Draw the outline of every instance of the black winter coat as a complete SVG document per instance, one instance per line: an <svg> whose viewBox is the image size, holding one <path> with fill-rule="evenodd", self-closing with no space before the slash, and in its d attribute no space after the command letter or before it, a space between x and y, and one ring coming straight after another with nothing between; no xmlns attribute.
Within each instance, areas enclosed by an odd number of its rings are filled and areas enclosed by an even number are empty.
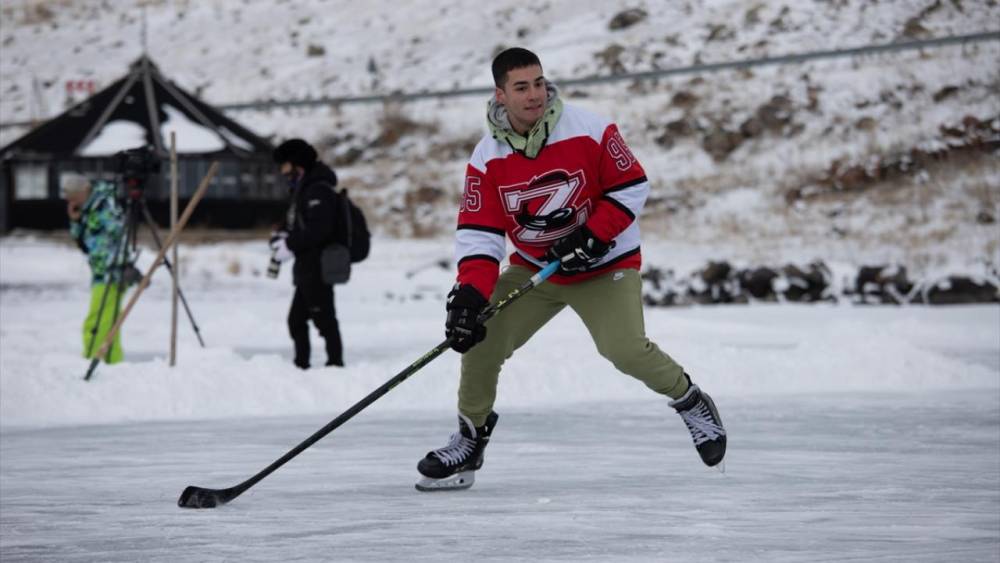
<svg viewBox="0 0 1000 563"><path fill-rule="evenodd" d="M334 191L337 181L335 172L322 162L316 162L304 175L300 184L293 192L285 226L289 233L286 242L289 249L294 253L293 282L295 286L322 284L320 257L322 249L333 241L341 239L344 228L339 202L340 198Z"/></svg>

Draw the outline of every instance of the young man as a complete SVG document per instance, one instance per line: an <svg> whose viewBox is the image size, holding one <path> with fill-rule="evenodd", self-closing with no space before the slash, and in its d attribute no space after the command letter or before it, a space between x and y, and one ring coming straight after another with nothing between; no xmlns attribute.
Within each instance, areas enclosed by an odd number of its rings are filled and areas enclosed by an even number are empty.
<svg viewBox="0 0 1000 563"><path fill-rule="evenodd" d="M638 379L654 391L672 399L669 403L681 416L704 463L712 467L722 461L726 446L725 430L712 399L693 384L681 366L645 337L639 271L641 262L638 218L650 190L643 170L612 122L561 102L555 86L545 80L538 56L522 48L511 48L499 54L491 64L496 88L487 113L490 133L477 144L467 168L463 204L459 212L456 238L457 282L447 297L446 333L452 348L463 354L458 398L459 430L445 447L430 452L417 465L423 479L416 484L419 490L462 489L471 486L498 417L493 408L501 365L532 335L567 306L582 318L602 356L623 372ZM553 259L561 262L560 271L482 326L475 320L488 301L502 298ZM510 267L500 275L498 266L505 253L505 236L515 245Z"/></svg>
<svg viewBox="0 0 1000 563"><path fill-rule="evenodd" d="M89 309L83 325L83 356L91 359L97 352L121 311L120 279L126 267L115 260L125 260L126 249L119 248L124 242L124 218L122 210L115 198L115 186L111 183L102 181L92 182L81 174L72 173L63 175L60 192L67 203L67 214L70 220L70 233L80 249L87 255L91 273L91 295ZM105 358L106 363L118 363L124 358L119 333L114 338Z"/></svg>
<svg viewBox="0 0 1000 563"><path fill-rule="evenodd" d="M309 369L311 351L308 321L312 321L326 342L327 366L344 366L342 344L335 308L333 286L323 281L320 262L321 251L338 236L344 237L336 229L344 229L343 221L337 221L337 197L334 190L338 180L334 171L319 160L316 150L302 139L290 139L274 149L273 158L287 182L291 193L291 201L283 226L271 237L270 244L275 260L286 261L294 258L293 279L295 291L287 320L289 331L294 343L294 364L301 369Z"/></svg>

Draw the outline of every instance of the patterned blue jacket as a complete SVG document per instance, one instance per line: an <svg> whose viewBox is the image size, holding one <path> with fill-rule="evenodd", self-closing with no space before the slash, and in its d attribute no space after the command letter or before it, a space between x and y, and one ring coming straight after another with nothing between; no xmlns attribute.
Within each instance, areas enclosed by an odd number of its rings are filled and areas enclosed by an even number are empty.
<svg viewBox="0 0 1000 563"><path fill-rule="evenodd" d="M122 268L113 267L124 233L124 214L115 197L115 184L104 181L96 181L92 183L91 193L81 211L79 220L70 222L70 233L87 256L92 274L92 284L115 283L119 280ZM127 249L122 254L124 259Z"/></svg>

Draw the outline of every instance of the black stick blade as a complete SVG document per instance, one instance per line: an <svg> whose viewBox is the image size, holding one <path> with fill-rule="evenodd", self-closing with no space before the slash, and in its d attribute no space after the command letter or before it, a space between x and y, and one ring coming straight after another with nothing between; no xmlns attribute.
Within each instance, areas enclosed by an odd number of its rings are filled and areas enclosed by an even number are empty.
<svg viewBox="0 0 1000 563"><path fill-rule="evenodd" d="M220 498L215 490L192 486L188 486L183 491L178 501L178 506L184 508L193 508L197 509L204 508L213 508L220 504L220 499L224 504L225 500Z"/></svg>

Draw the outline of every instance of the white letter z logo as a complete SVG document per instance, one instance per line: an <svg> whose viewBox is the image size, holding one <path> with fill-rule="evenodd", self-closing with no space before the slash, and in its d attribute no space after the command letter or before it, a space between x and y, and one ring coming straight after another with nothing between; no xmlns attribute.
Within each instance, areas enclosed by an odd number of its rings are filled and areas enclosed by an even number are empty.
<svg viewBox="0 0 1000 563"><path fill-rule="evenodd" d="M586 184L582 170L571 173L561 170L555 170L533 178L529 182L498 187L506 213L513 216L518 225L511 234L511 238L526 244L541 245L558 239L586 223L590 212L590 202L585 202L580 208L576 208L578 196L582 191Z"/></svg>

